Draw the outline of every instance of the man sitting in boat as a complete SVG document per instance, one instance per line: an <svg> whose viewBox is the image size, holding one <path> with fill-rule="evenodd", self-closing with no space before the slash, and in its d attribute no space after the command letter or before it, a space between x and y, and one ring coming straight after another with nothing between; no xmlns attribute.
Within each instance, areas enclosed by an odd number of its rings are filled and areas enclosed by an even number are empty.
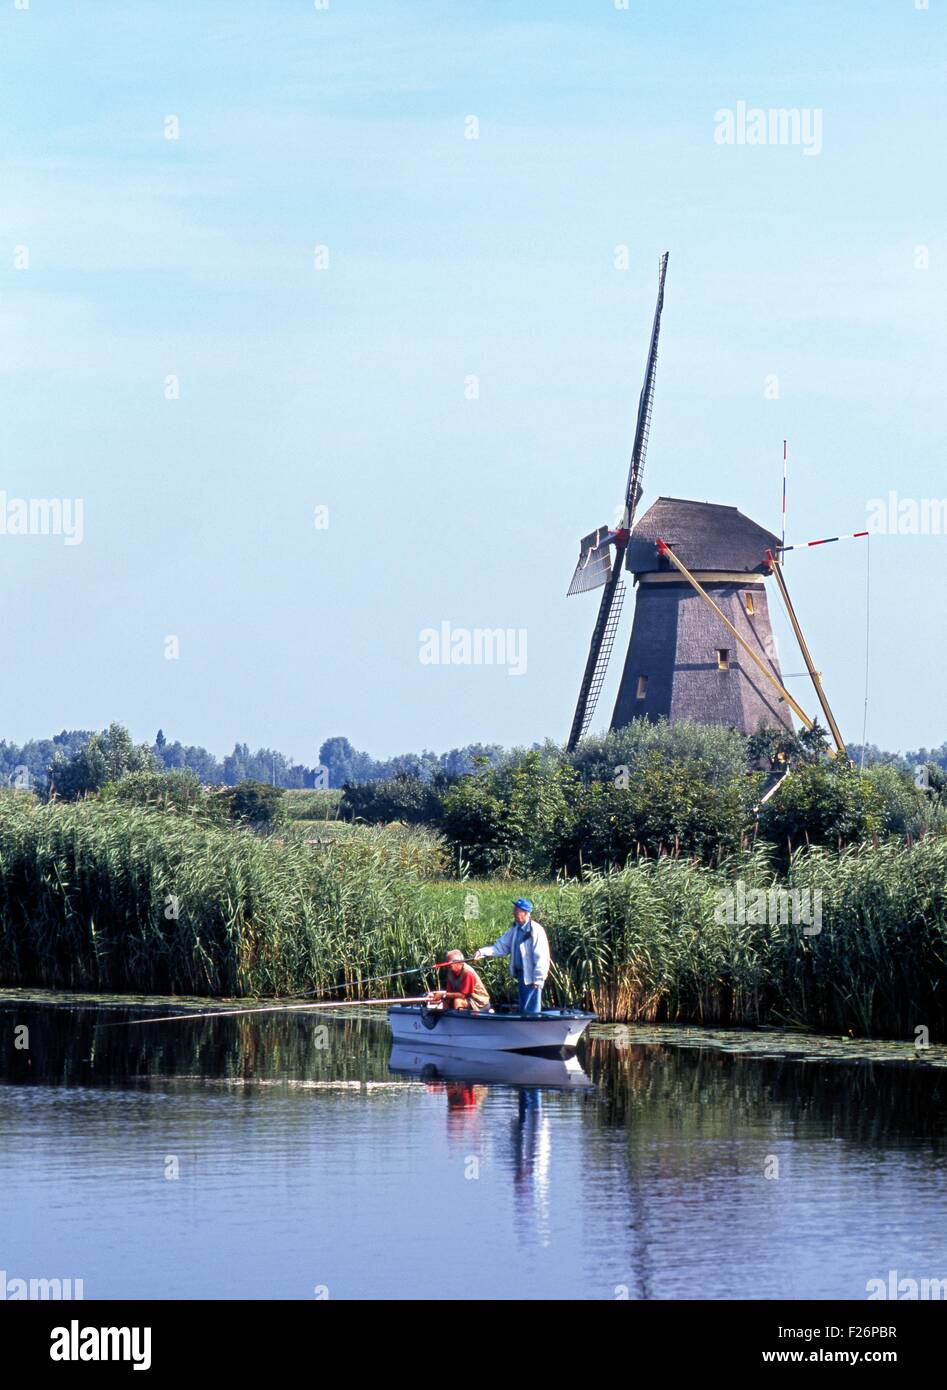
<svg viewBox="0 0 947 1390"><path fill-rule="evenodd" d="M447 965L443 982L446 988L432 993L431 998L435 1001L442 1001L445 1009L468 1009L474 1013L490 1008L490 996L478 973L465 962L463 953L459 950L450 950L447 955Z"/></svg>
<svg viewBox="0 0 947 1390"><path fill-rule="evenodd" d="M514 920L510 928L492 945L476 950L473 959L501 956L510 956L510 972L518 984L519 1012L537 1014L541 1012L541 992L551 966L551 956L547 935L541 924L531 918L533 903L520 897L513 904Z"/></svg>

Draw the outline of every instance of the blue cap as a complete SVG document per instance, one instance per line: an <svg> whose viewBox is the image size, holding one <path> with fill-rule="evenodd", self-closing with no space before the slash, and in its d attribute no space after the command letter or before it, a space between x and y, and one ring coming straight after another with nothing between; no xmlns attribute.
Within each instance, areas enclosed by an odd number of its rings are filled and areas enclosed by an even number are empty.
<svg viewBox="0 0 947 1390"><path fill-rule="evenodd" d="M519 898L513 902L514 908L521 909L531 914L533 907L533 903L529 900L523 898Z"/></svg>

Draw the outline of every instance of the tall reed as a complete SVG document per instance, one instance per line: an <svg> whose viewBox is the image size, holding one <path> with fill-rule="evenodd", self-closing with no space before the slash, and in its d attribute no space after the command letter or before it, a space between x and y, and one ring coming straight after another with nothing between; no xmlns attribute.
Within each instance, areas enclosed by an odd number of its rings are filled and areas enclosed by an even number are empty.
<svg viewBox="0 0 947 1390"><path fill-rule="evenodd" d="M20 796L0 796L0 979L7 984L226 995L286 993L351 983L422 960L443 949L447 924L423 894L425 863L415 846L374 837L317 849L309 845L261 838L251 832L210 826L174 813L91 802L41 805Z"/></svg>

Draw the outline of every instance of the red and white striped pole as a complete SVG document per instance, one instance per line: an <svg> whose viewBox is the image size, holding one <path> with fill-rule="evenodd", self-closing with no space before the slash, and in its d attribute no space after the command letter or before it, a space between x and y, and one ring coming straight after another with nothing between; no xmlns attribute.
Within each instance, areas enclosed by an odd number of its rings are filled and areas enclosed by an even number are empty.
<svg viewBox="0 0 947 1390"><path fill-rule="evenodd" d="M780 549L781 553L800 548L810 548L842 540L866 537L870 534L868 530L863 530L858 532L818 539L791 545L781 544Z"/></svg>

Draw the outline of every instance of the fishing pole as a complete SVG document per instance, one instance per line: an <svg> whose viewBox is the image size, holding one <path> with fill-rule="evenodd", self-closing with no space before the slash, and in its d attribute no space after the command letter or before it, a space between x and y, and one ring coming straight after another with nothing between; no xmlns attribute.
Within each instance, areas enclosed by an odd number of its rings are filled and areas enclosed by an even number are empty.
<svg viewBox="0 0 947 1390"><path fill-rule="evenodd" d="M440 963L432 965L425 965L408 969L377 977L369 977L361 981L362 985L370 983L378 983L416 973L422 973L427 970L439 968ZM350 988L353 982L349 981L331 986L316 987L308 991L302 991L292 996L285 996L287 998L304 998L313 994L325 994ZM284 996L269 996L261 995L260 998L283 998Z"/></svg>
<svg viewBox="0 0 947 1390"><path fill-rule="evenodd" d="M317 1002L302 1004L287 1004L226 1010L221 1009L198 1013L184 1012L161 1017L129 1020L118 1023L97 1025L104 1028L124 1027L189 1019L202 1019L263 1013L351 1007L358 1005L381 1005L423 1003L427 1001L428 995L413 997L396 997L381 999L366 999L339 1001Z"/></svg>
<svg viewBox="0 0 947 1390"><path fill-rule="evenodd" d="M369 977L359 982L363 984L386 982L406 975L444 968L453 962L443 961L406 969L383 976ZM305 998L313 994L326 994L350 988L352 982L346 982L331 986L316 987L308 991L303 991L285 998ZM463 963L475 963L475 958L463 957ZM281 998L281 996L258 996L262 998ZM482 957L480 961L491 959L488 957Z"/></svg>
<svg viewBox="0 0 947 1390"><path fill-rule="evenodd" d="M299 1011L309 1009L353 1007L372 1004L377 1005L420 1003L426 1002L429 995L410 997L405 996L382 999L365 999L300 1003L286 1002L262 1007L256 1006L231 1010L219 1009L200 1013L180 1012L174 1015L124 1021L120 1023L97 1025L101 1027L123 1027L188 1019L201 1019L274 1012ZM443 961L394 973L390 975L367 980L362 983L377 982L427 970L443 968L454 962ZM324 993L334 989L350 987L347 984L324 988ZM468 958L463 958L463 963L469 963Z"/></svg>

